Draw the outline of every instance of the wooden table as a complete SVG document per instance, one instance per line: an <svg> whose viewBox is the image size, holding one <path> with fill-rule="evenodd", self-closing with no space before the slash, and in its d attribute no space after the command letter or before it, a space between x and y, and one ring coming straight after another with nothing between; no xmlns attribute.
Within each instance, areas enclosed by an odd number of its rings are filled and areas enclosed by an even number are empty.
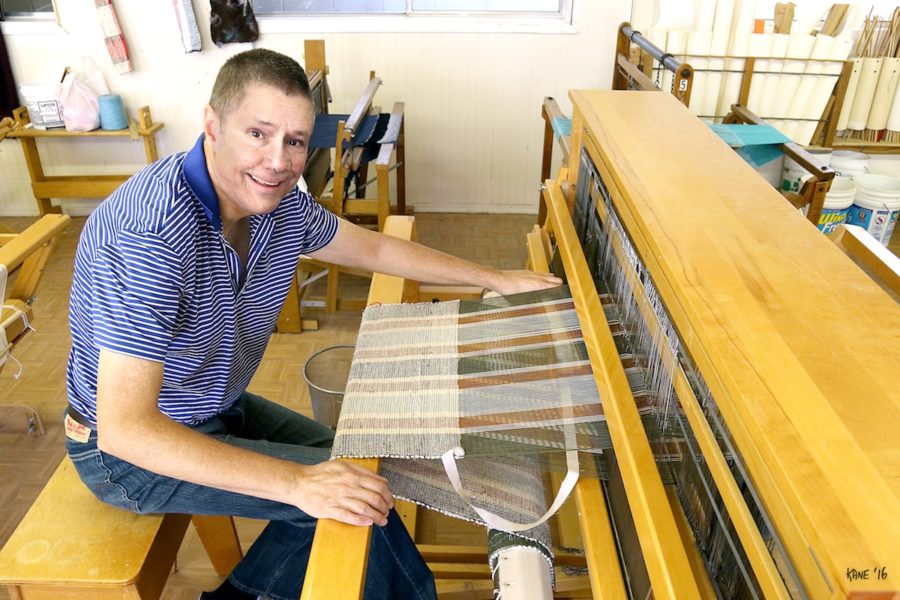
<svg viewBox="0 0 900 600"><path fill-rule="evenodd" d="M72 139L96 137L104 138L129 136L132 140L143 140L145 154L148 165L157 160L158 156L155 135L164 125L152 121L150 109L145 106L138 109L137 120L130 120L129 128L115 131L97 130L86 132L70 132L61 128L44 130L33 127L26 108L21 107L13 111L14 122L6 136L20 140L32 182L32 187L40 215L62 212L60 207L51 205L51 198L105 198L127 179L129 175L103 175L49 176L45 175L41 158L37 145L37 138L55 138Z"/></svg>

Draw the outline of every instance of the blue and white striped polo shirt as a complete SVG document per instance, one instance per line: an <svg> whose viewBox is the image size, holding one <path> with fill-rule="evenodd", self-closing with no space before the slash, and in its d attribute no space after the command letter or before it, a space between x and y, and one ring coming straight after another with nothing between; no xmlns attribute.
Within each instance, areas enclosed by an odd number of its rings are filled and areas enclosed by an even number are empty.
<svg viewBox="0 0 900 600"><path fill-rule="evenodd" d="M68 398L73 408L96 424L96 388L100 348L165 364L158 409L180 423L198 423L228 408L247 387L260 362L293 277L300 253L309 253L330 243L337 231L338 219L296 188L269 214L252 216L248 266L242 282L240 260L223 236L217 198L206 167L202 136L191 150L158 161L137 172L107 199L88 218L78 246L70 302L70 325L73 343L67 369Z"/></svg>

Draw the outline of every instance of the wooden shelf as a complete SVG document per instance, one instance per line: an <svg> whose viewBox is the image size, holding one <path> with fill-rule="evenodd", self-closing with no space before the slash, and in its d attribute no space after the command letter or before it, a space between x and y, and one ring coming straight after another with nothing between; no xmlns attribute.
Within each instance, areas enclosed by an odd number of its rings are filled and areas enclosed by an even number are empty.
<svg viewBox="0 0 900 600"><path fill-rule="evenodd" d="M137 119L130 119L128 128L114 131L100 130L85 132L72 132L59 128L45 130L36 128L32 124L26 108L20 107L13 111L14 121L4 120L3 127L6 136L20 141L32 181L32 189L40 214L61 213L60 207L51 205L51 198L105 198L127 179L129 175L99 175L49 176L45 175L40 154L37 147L37 138L75 139L111 137L115 138L128 137L135 142L142 139L147 163L152 163L158 159L155 134L164 127L164 123L154 123L148 107L144 106L138 110Z"/></svg>
<svg viewBox="0 0 900 600"><path fill-rule="evenodd" d="M41 129L30 126L26 128L17 127L8 133L9 138L30 138L53 137L61 138L80 137L117 137L128 136L135 140L141 137L151 136L164 127L163 123L154 123L150 129L141 129L136 120L130 119L128 128L112 131L99 129L86 132L70 132L63 128Z"/></svg>

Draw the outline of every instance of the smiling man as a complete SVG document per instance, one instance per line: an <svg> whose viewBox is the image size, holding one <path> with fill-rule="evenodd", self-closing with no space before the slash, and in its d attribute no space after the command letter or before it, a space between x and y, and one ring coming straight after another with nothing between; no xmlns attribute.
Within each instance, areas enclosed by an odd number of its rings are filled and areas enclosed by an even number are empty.
<svg viewBox="0 0 900 600"><path fill-rule="evenodd" d="M299 598L317 518L331 518L359 526L375 525L365 588L365 598L431 598L436 595L432 576L393 509L392 497L384 478L347 462L329 459L332 430L245 390L259 364L302 253L327 261L437 283L477 285L507 294L559 285L558 279L522 271L499 271L354 226L327 211L296 187L305 166L314 117L307 78L295 60L263 48L236 54L220 69L204 117L204 132L190 151L162 159L134 175L97 208L85 224L76 257L69 313L73 344L68 366L67 449L84 483L103 501L139 513L168 512L243 516L271 521L221 588L200 598Z"/></svg>

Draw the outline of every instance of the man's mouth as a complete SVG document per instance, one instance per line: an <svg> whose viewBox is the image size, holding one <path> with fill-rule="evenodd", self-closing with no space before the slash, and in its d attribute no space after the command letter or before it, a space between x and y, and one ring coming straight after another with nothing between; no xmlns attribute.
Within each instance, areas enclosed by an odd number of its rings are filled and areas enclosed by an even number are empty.
<svg viewBox="0 0 900 600"><path fill-rule="evenodd" d="M263 186L268 187L277 187L282 183L279 181L272 182L264 180L254 176L254 175L248 173L248 176L255 182Z"/></svg>

